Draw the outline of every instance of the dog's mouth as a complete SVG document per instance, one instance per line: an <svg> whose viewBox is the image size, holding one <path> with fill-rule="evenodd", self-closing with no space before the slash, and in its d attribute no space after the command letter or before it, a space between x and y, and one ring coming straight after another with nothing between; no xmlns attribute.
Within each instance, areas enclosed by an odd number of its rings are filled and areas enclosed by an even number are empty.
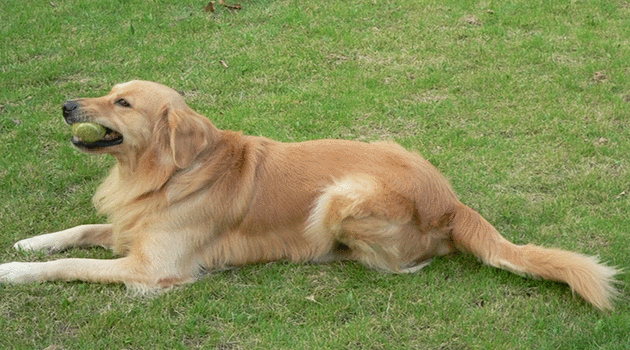
<svg viewBox="0 0 630 350"><path fill-rule="evenodd" d="M76 135L73 135L71 142L77 147L90 150L94 149L105 148L121 144L123 141L123 136L119 132L107 127L103 126L105 129L105 135L101 138L97 140L93 141L87 141Z"/></svg>

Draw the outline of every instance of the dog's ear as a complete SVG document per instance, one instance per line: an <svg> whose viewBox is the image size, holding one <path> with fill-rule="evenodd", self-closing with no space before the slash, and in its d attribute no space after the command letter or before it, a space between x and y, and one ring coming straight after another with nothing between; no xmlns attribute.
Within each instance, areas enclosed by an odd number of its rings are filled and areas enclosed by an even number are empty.
<svg viewBox="0 0 630 350"><path fill-rule="evenodd" d="M209 145L211 136L211 131L209 127L209 121L189 108L177 109L167 107L165 114L168 124L169 142L170 149L174 163L178 168L183 169L189 167L200 153Z"/></svg>

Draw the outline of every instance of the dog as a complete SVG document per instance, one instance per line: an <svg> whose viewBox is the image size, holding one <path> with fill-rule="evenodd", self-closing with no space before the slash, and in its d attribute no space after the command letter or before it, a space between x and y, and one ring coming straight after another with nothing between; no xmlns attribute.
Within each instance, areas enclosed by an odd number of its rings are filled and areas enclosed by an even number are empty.
<svg viewBox="0 0 630 350"><path fill-rule="evenodd" d="M336 260L355 260L369 267L392 273L415 272L428 265L432 258L459 251L472 253L486 264L517 273L566 283L576 292L598 309L612 309L617 290L614 286L617 270L599 263L597 259L568 251L511 243L478 213L460 202L446 178L425 159L392 142L367 143L343 140L319 140L296 143L286 143L219 129L206 118L192 110L177 91L155 82L133 81L116 85L107 96L66 101L62 107L65 123L92 122L106 127L106 136L90 143L75 135L71 141L74 146L88 154L110 154L117 161L92 198L97 210L108 217L109 224L83 225L18 241L15 249L59 251L70 247L96 245L112 249L122 257L115 259L63 259L45 262L13 262L0 265L0 283L77 280L106 283L125 283L129 288L145 291L161 290L196 280L203 271L281 260L297 262L326 262Z"/></svg>

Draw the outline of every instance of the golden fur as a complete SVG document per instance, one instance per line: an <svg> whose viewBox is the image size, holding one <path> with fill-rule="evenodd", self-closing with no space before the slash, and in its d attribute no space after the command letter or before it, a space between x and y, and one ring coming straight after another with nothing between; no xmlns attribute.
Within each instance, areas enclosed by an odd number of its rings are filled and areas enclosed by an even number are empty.
<svg viewBox="0 0 630 350"><path fill-rule="evenodd" d="M108 217L110 224L81 226L20 241L15 246L21 249L64 249L68 247L95 244L111 248L124 257L115 260L65 259L41 263L12 263L0 265L0 281L16 283L41 280L82 280L98 282L121 282L142 290L162 288L195 280L200 271L284 259L297 262L351 259L380 270L397 273L415 271L428 264L432 257L458 251L470 252L487 264L519 273L564 282L598 309L610 309L616 292L612 284L616 271L580 254L530 245L518 246L506 240L480 215L459 201L448 182L428 161L396 144L385 142L372 143L332 140L285 143L218 129L207 119L190 109L176 91L157 83L134 81L115 86L107 96L69 101L64 108L67 122L91 121L116 131L125 138L122 143L108 147L84 148L85 152L112 154L118 161L93 198L96 208Z"/></svg>

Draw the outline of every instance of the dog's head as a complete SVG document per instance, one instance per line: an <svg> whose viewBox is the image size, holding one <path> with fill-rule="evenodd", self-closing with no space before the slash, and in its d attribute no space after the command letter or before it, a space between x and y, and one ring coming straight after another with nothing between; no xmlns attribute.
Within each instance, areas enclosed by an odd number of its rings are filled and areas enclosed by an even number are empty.
<svg viewBox="0 0 630 350"><path fill-rule="evenodd" d="M85 98L67 101L62 107L64 120L70 125L83 122L96 123L106 128L105 137L89 143L77 136L72 137L72 143L84 152L113 154L120 162L138 164L142 158L149 158L160 163L169 162L179 168L187 168L201 151L209 145L214 127L208 120L188 107L178 92L161 84L144 81L131 81L113 87L109 94L96 98Z"/></svg>

